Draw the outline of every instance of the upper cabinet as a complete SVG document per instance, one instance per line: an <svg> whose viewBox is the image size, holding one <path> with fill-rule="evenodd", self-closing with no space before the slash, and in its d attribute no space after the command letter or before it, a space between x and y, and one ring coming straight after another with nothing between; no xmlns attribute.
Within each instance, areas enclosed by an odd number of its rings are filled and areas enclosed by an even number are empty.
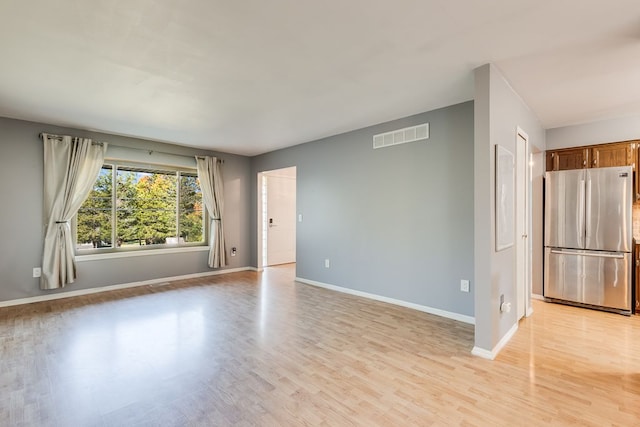
<svg viewBox="0 0 640 427"><path fill-rule="evenodd" d="M633 166L635 171L636 155L636 149L638 141L623 142L597 145L585 147L579 147L559 150L547 151L546 156L546 170L550 171L600 167L623 166Z"/></svg>
<svg viewBox="0 0 640 427"><path fill-rule="evenodd" d="M586 168L589 167L589 149L585 148L574 148L570 149L567 149L551 151L547 151L547 171L566 170Z"/></svg>
<svg viewBox="0 0 640 427"><path fill-rule="evenodd" d="M623 142L625 143L620 143L606 144L595 146L590 149L592 154L591 159L591 167L605 167L634 165L635 161L633 157L635 150L635 143Z"/></svg>

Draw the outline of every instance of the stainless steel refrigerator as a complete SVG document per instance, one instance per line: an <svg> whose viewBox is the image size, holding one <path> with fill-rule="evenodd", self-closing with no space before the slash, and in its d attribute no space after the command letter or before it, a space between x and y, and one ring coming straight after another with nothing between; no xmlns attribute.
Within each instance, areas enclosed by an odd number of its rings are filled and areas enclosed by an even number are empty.
<svg viewBox="0 0 640 427"><path fill-rule="evenodd" d="M595 306L624 313L631 313L632 256L632 213L633 175L631 166L546 172L545 183L545 253L544 296L552 299Z"/></svg>

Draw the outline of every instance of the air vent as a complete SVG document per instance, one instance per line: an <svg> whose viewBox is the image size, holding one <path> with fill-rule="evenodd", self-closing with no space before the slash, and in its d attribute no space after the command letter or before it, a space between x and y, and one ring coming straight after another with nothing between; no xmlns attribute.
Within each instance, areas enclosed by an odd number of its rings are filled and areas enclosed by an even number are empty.
<svg viewBox="0 0 640 427"><path fill-rule="evenodd" d="M393 131L375 135L373 137L373 148L375 149L417 141L427 139L429 138L429 123L419 125L405 128Z"/></svg>

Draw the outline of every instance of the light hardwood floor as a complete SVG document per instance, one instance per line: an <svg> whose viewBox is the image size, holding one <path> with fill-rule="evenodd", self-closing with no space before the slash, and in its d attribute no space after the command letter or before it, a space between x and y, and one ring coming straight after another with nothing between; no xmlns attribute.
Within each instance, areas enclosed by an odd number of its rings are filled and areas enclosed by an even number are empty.
<svg viewBox="0 0 640 427"><path fill-rule="evenodd" d="M0 426L33 426L224 425L243 426L262 425L393 426L422 425L533 426L540 425L631 426L640 424L640 319L535 301L533 317L521 321L519 331L494 362L472 356L473 326L412 310L296 283L291 267L277 267L262 273L246 272L175 282L164 286L146 287L0 309Z"/></svg>

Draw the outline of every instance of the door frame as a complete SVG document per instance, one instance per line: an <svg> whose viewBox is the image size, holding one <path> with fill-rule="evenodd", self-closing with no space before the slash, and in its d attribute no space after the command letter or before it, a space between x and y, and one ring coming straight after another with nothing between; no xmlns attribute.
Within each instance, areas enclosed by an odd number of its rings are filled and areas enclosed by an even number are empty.
<svg viewBox="0 0 640 427"><path fill-rule="evenodd" d="M264 207L263 193L264 179L266 176L266 172L258 172L257 177L257 240L257 267L258 271L263 271L264 267L264 263L263 258L264 254L263 243L264 229L263 231L264 218L263 205Z"/></svg>
<svg viewBox="0 0 640 427"><path fill-rule="evenodd" d="M524 234L517 230L516 261L516 315L519 321L521 311L524 317L530 316L533 311L531 303L532 287L532 177L532 161L528 134L518 126L516 130L516 174L517 194L524 190L524 194L516 199L516 206L517 224L523 223ZM523 183L524 189L518 188Z"/></svg>
<svg viewBox="0 0 640 427"><path fill-rule="evenodd" d="M257 175L257 210L257 269L259 272L264 270L265 266L266 249L264 245L267 237L266 229L267 219L264 209L266 201L264 194L264 187L268 176L279 170L283 169L296 168L296 188L297 186L297 169L296 165L258 172ZM296 205L297 203L297 193L296 195ZM296 253L297 251L297 244L296 246Z"/></svg>

